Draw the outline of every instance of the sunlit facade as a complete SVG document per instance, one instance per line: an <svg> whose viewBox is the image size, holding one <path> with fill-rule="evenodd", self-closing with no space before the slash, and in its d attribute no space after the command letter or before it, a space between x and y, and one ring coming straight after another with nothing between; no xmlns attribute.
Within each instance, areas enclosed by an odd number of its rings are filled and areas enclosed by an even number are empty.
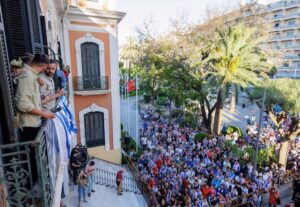
<svg viewBox="0 0 300 207"><path fill-rule="evenodd" d="M283 59L282 64L277 67L277 71L276 77L281 77L300 78L300 0L286 0L274 3L267 6L266 18L272 25L271 33L271 37L268 42L273 50L280 51Z"/></svg>
<svg viewBox="0 0 300 207"><path fill-rule="evenodd" d="M66 59L66 63L71 66L70 83L70 100L75 116L78 128L77 139L77 143L81 143L88 146L90 155L96 157L115 163L121 163L120 139L120 111L119 88L118 49L118 24L125 14L116 11L116 1L92 0L81 1L70 1L67 9L63 27L63 33L66 47L65 51Z"/></svg>

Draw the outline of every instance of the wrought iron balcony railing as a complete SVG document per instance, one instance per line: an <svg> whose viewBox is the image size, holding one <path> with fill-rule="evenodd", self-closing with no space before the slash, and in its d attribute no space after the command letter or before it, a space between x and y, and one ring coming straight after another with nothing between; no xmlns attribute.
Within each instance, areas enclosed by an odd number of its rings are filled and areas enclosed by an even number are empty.
<svg viewBox="0 0 300 207"><path fill-rule="evenodd" d="M88 91L103 90L107 90L109 89L108 84L108 77L106 76L79 76L74 78L74 90L77 91Z"/></svg>
<svg viewBox="0 0 300 207"><path fill-rule="evenodd" d="M48 156L45 129L45 122L43 127L42 126L35 140L27 142L21 142L12 144L0 145L0 156L2 163L2 165L0 161L0 170L2 167L2 175L0 172L0 182L6 186L6 193L7 191L6 200L10 206L32 206L51 207L53 198L53 193L51 189ZM38 179L39 191L41 199L38 203L33 197L31 190L33 188L32 173L32 167L30 161L30 152L35 150L35 156L37 165Z"/></svg>

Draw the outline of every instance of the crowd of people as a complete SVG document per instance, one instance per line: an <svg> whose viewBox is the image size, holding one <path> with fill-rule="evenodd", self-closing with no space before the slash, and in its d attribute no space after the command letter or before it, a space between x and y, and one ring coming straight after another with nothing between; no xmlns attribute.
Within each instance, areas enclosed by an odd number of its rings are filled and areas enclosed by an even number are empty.
<svg viewBox="0 0 300 207"><path fill-rule="evenodd" d="M228 207L237 204L247 206L261 206L262 202L262 194L266 192L270 192L270 198L269 202L270 206L275 206L279 200L280 195L277 186L278 177L285 173L285 169L279 166L275 163L270 167L255 172L251 161L243 160L236 160L231 154L229 150L225 148L223 144L226 139L224 136L213 136L200 142L193 140L197 130L187 126L182 127L174 120L167 119L155 113L143 125L143 129L140 135L141 139L141 144L145 150L138 161L139 179L147 186L151 193L151 202L153 206L191 206L200 207L211 206ZM298 154L293 153L295 160L295 170L299 170L300 164ZM299 149L299 139L297 139L297 144L293 145L292 150Z"/></svg>

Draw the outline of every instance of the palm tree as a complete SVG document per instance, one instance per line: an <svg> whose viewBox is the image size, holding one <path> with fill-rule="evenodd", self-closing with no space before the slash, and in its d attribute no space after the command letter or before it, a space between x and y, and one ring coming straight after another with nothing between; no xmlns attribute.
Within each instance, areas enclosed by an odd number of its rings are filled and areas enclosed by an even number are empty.
<svg viewBox="0 0 300 207"><path fill-rule="evenodd" d="M255 84L260 77L267 78L266 72L269 67L266 57L267 55L260 47L261 43L264 41L265 37L257 32L257 29L253 27L247 27L241 24L231 27L229 27L222 31L218 31L215 43L211 52L208 58L209 65L212 67L212 75L219 86L217 97L214 125L214 131L217 135L220 131L222 118L222 110L224 98L225 88L227 84L236 84L245 87L250 83Z"/></svg>

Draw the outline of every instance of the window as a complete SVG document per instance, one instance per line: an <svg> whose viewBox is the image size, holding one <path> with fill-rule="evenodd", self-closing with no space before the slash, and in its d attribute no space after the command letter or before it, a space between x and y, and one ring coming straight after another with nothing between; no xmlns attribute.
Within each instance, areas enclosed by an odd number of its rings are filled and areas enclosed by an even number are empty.
<svg viewBox="0 0 300 207"><path fill-rule="evenodd" d="M281 24L277 23L273 26L276 28L280 26L279 25Z"/></svg>
<svg viewBox="0 0 300 207"><path fill-rule="evenodd" d="M92 147L101 146L105 145L105 135L104 130L105 132L104 125L104 113L100 112L90 112L84 115L84 121L85 135L86 143L87 147Z"/></svg>
<svg viewBox="0 0 300 207"><path fill-rule="evenodd" d="M287 32L287 37L293 37L294 33L294 31L291 31Z"/></svg>
<svg viewBox="0 0 300 207"><path fill-rule="evenodd" d="M288 63L284 63L283 66L283 67L288 68L289 66L289 64Z"/></svg>
<svg viewBox="0 0 300 207"><path fill-rule="evenodd" d="M287 41L289 42L285 42L285 48L289 48L292 47L292 41Z"/></svg>
<svg viewBox="0 0 300 207"><path fill-rule="evenodd" d="M86 42L81 44L81 49L82 69L82 83L83 89L89 89L91 90L96 89L94 90L101 88L100 67L99 52L99 48L98 44L91 42Z"/></svg>
<svg viewBox="0 0 300 207"><path fill-rule="evenodd" d="M100 76L100 71L99 52L99 47L96 43L90 42L86 42L82 44L81 45L81 49L82 67L82 75L83 77L87 77Z"/></svg>
<svg viewBox="0 0 300 207"><path fill-rule="evenodd" d="M288 21L288 25L290 26L295 25L295 20L290 20L292 21Z"/></svg>

